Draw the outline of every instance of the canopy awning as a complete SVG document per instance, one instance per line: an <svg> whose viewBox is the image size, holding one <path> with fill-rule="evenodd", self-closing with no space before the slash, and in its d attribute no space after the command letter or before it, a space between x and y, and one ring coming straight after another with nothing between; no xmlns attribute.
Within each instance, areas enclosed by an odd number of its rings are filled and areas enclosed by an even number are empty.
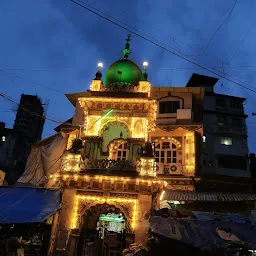
<svg viewBox="0 0 256 256"><path fill-rule="evenodd" d="M190 219L177 219L170 216L166 218L158 216L152 216L150 219L150 228L152 233L174 240L203 249L207 249L210 251L223 247L232 240L235 241L247 242L251 244L256 244L256 235L255 237L256 228L250 223L238 223L231 221L210 221Z"/></svg>
<svg viewBox="0 0 256 256"><path fill-rule="evenodd" d="M52 215L60 208L61 202L61 192L42 188L26 188L0 187L0 224L7 224L30 223L35 223L42 222Z"/></svg>
<svg viewBox="0 0 256 256"><path fill-rule="evenodd" d="M169 201L194 201L215 202L226 202L247 201L255 201L256 199L256 194L236 193L221 193L223 192L215 193L201 192L191 191L171 190L166 190L163 195L162 200Z"/></svg>

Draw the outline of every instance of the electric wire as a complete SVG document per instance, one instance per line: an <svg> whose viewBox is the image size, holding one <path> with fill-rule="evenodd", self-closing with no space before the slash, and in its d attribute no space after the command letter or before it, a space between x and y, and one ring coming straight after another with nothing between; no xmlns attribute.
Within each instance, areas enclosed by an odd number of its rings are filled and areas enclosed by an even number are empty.
<svg viewBox="0 0 256 256"><path fill-rule="evenodd" d="M242 40L242 41L236 49L232 55L229 59L227 63L227 65L230 64L233 58L237 53L240 49L241 47L244 43L244 42L252 29L255 25L256 23L256 16L253 22L247 31Z"/></svg>
<svg viewBox="0 0 256 256"><path fill-rule="evenodd" d="M81 0L80 1L80 2L107 16L113 19L118 22L123 24L139 32L142 34L146 35L147 37L152 39L156 41L157 42L161 43L161 44L171 48L178 52L179 52L186 56L191 56L193 55L188 55L181 52L180 47L180 45L174 41L178 41L177 40L175 37L171 36L170 37L175 44L177 45L178 49L174 47L174 43L172 47L171 47L168 45L147 34L144 33L128 24L124 23L117 19L112 16L109 15L96 8ZM189 47L194 49L193 47L186 43L178 39L180 43L181 43ZM142 20L135 16L135 18L133 15L133 18L137 19L139 22L146 23L146 22ZM214 56L215 59L221 62L223 62L223 60L221 60L218 58ZM128 13L122 10L121 10L123 13L128 14ZM156 26L159 28L157 30L159 31L160 26ZM151 26L152 28L152 24L150 24Z"/></svg>
<svg viewBox="0 0 256 256"><path fill-rule="evenodd" d="M43 84L31 81L28 81L27 79L27 81L33 84L47 89L63 94L65 94L64 92L57 90L48 86L44 85ZM7 73L4 69L0 69L0 72L13 76L22 80L26 81L26 80L25 78L15 74L8 72Z"/></svg>
<svg viewBox="0 0 256 256"><path fill-rule="evenodd" d="M123 23L119 20L118 20L112 16L109 15L94 7L93 7L90 5L81 0L80 1L80 2L101 13L104 15L106 15L116 21L122 24ZM223 71L223 75L230 77L235 80L236 80L241 83L246 85L251 88L256 89L251 86L240 80L231 76ZM164 45L181 53L182 53L181 51L167 45L161 42L146 34L143 35L145 35L149 38L153 38L156 41ZM123 25L128 26L133 29L137 31L140 31L126 24L124 22ZM205 65L207 67L211 69L216 70L216 68ZM222 68L224 71L223 66L223 61L217 59L222 62ZM192 59L195 61L199 61L197 59L191 58ZM171 69L173 72L173 69L172 68L168 68ZM217 72L222 72L218 70L217 70ZM190 55L186 55L184 56L188 56ZM191 69L193 69L192 67Z"/></svg>
<svg viewBox="0 0 256 256"><path fill-rule="evenodd" d="M222 73L211 70L213 68L209 68L197 63L194 61L190 60L187 58L179 54L174 52L159 44L154 42L153 41L138 33L133 31L130 29L104 16L93 10L92 10L86 6L82 5L82 4L77 2L73 0L70 0L68 1L72 2L77 5L100 17L121 28L127 31L132 34L133 34L150 43L174 55L203 69L222 78L239 86L252 92L256 93L256 88L253 88L253 89L235 81L225 76L227 74L223 75Z"/></svg>
<svg viewBox="0 0 256 256"><path fill-rule="evenodd" d="M213 40L217 33L222 27L224 25L231 15L236 5L238 0L235 0L233 5L230 11L227 16L221 24L221 25L217 27L217 28L210 39L204 50L200 53L196 55L189 55L192 56L200 56L204 54L209 48Z"/></svg>
<svg viewBox="0 0 256 256"><path fill-rule="evenodd" d="M27 109L11 98L5 94L1 92L0 91L0 96L2 97L13 104L17 105L18 107L19 105L19 108L32 115L37 116L45 120L46 120L56 123L61 124L65 124L71 126L76 126L66 122L62 122L62 121L56 119L47 117L31 111Z"/></svg>

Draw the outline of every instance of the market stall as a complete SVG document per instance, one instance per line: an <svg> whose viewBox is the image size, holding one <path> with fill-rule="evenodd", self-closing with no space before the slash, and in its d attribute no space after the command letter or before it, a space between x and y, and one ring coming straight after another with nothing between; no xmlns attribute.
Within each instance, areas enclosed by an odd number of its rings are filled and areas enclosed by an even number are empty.
<svg viewBox="0 0 256 256"><path fill-rule="evenodd" d="M39 251L41 256L47 255L52 229L53 219L54 214L60 209L61 195L60 191L51 190L40 188L22 188L0 187L0 206L1 204L0 213L0 251L4 252L8 240L12 237L17 237L26 256L32 251Z"/></svg>

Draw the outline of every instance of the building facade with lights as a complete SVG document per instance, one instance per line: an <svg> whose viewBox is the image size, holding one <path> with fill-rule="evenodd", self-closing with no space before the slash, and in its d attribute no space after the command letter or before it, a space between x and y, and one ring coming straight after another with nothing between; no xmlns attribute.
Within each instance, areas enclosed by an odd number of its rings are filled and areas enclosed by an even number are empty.
<svg viewBox="0 0 256 256"><path fill-rule="evenodd" d="M54 226L51 243L50 251L68 251L69 255L75 255L83 246L81 241L85 227L90 230L95 229L102 214L121 214L125 221L125 232L130 241L143 242L146 238L149 226L149 218L151 211L160 207L160 200L164 188L194 191L194 183L199 179L194 176L201 167L201 156L200 152L203 123L203 102L204 88L152 87L148 80L147 69L148 63L144 62L142 71L129 57L130 53L128 36L123 58L113 63L106 71L103 82L101 70L102 64L98 64L98 70L89 91L65 95L75 108L75 113L71 121L59 126L58 130L68 135L68 141L66 151L61 155L62 165L59 173L50 175L47 188L63 187L62 207L59 216L58 226Z"/></svg>

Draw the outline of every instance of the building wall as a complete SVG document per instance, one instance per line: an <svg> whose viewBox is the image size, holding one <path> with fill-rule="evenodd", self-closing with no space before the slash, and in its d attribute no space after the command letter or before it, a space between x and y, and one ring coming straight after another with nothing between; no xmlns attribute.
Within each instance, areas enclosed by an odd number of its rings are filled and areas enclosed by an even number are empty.
<svg viewBox="0 0 256 256"><path fill-rule="evenodd" d="M39 117L44 115L44 109L41 100L36 96L32 95L28 95L22 94L21 96L20 103L18 108L14 125L14 128L13 128L16 133L20 133L27 138L27 139L30 143L34 143L40 140L41 138L43 128L45 120L41 117Z"/></svg>
<svg viewBox="0 0 256 256"><path fill-rule="evenodd" d="M216 94L206 94L204 101L204 137L202 140L202 162L203 172L208 173L213 173L223 175L233 176L250 177L248 158L247 130L245 121L246 117L242 103L243 99L235 97ZM235 161L238 161L238 163L242 161L246 162L246 166L237 168L237 166L231 164ZM231 105L236 100L241 101L241 105L236 108ZM227 166L222 167L221 161L227 162ZM224 156L227 160L221 160ZM237 123L239 118L241 123ZM228 163L230 163L230 168L228 168Z"/></svg>
<svg viewBox="0 0 256 256"><path fill-rule="evenodd" d="M182 124L195 122L202 121L203 99L204 89L202 88L175 87L167 87L151 87L151 97L157 100L158 104L158 108L157 119L169 117L168 122L171 123L177 123L177 113L169 114L159 114L159 102L164 101L171 101L180 100L181 103L179 108L184 109L191 110L191 118L185 122L184 118L180 123Z"/></svg>
<svg viewBox="0 0 256 256"><path fill-rule="evenodd" d="M63 193L62 200L62 207L59 216L59 223L57 227L56 226L57 232L56 244L54 250L55 251L67 251L67 255L75 255L77 250L79 235L78 235L80 231L78 229L77 231L73 229L73 219L74 213L76 209L76 199L77 189L65 189ZM138 194L137 201L136 213L135 232L135 242L139 243L143 243L146 239L149 228L149 219L150 213L152 209L152 195L150 194L146 195ZM84 214L84 212L79 212L80 214ZM117 208L120 205L117 203ZM89 210L90 208L86 209Z"/></svg>

